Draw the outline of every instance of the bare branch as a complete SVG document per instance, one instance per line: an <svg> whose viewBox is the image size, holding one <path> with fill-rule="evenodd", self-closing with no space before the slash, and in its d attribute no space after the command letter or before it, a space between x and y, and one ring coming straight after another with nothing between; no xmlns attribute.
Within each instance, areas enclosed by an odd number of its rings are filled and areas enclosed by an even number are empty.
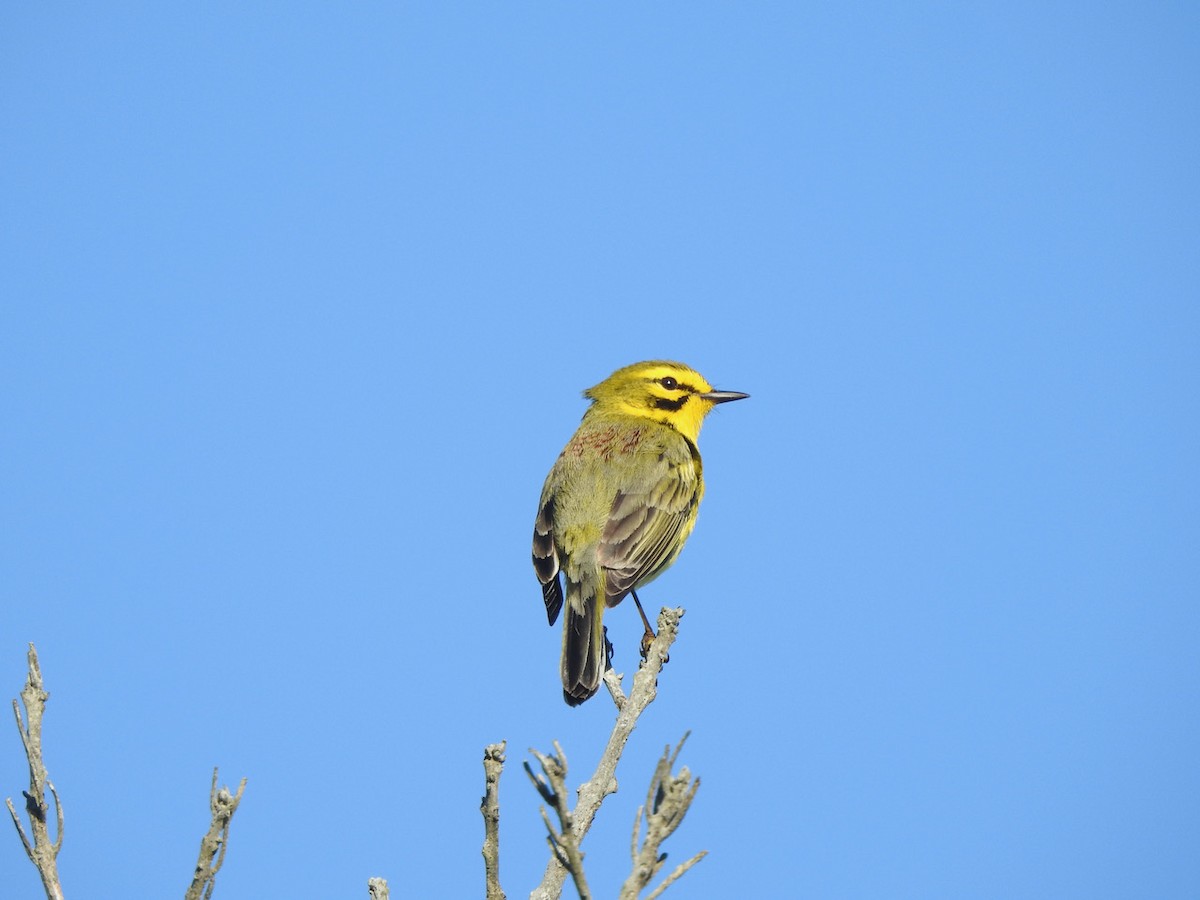
<svg viewBox="0 0 1200 900"><path fill-rule="evenodd" d="M679 623L685 611L681 608L663 608L658 615L658 633L634 678L630 694L626 697L621 688L621 677L611 670L605 673L604 682L613 698L617 711L617 718L603 754L592 777L579 788L575 809L569 812L572 837L576 850L589 829L597 811L605 798L617 790L615 771L626 743L640 716L656 697L658 676L678 633ZM542 882L531 894L531 900L556 900L560 895L569 868L557 848L546 868ZM547 796L527 764L527 771L545 800L553 807L554 803ZM565 775L565 758L561 764ZM540 762L544 758L535 753Z"/></svg>
<svg viewBox="0 0 1200 900"><path fill-rule="evenodd" d="M583 855L579 847L582 836L578 831L569 804L566 785L567 763L563 750L556 740L554 744L556 753L552 758L534 750L530 751L537 759L545 775L535 775L528 761L524 765L526 772L543 799L556 813L559 819L561 834L556 832L543 807L541 813L548 832L548 840L555 857L572 877L581 900L590 900L591 896L583 868Z"/></svg>
<svg viewBox="0 0 1200 900"><path fill-rule="evenodd" d="M672 872L652 893L647 896L646 900L655 900L661 896L667 888L706 856L708 851L701 851L685 862L676 867Z"/></svg>
<svg viewBox="0 0 1200 900"><path fill-rule="evenodd" d="M481 810L485 825L485 836L482 851L485 863L486 889L486 900L507 900L499 880L499 818L500 814L498 796L499 782L505 760L506 741L486 746L484 753L485 783L485 794L481 802Z"/></svg>
<svg viewBox="0 0 1200 900"><path fill-rule="evenodd" d="M50 781L42 758L42 720L49 693L45 690L35 647L31 642L27 656L29 672L26 684L21 693L21 700L25 709L24 722L16 700L11 703L29 766L30 774L30 790L22 792L33 838L31 843L10 798L5 801L28 857L38 870L48 900L62 900L63 893L57 870L56 859L62 845L63 835L63 813L59 795ZM47 825L45 787L50 789L56 807L57 838L51 842Z"/></svg>
<svg viewBox="0 0 1200 900"><path fill-rule="evenodd" d="M699 778L693 779L687 767L683 767L677 775L672 775L671 770L688 736L686 733L674 751L668 746L660 759L650 783L645 805L637 811L634 832L633 870L620 891L620 900L637 900L642 891L662 868L667 858L665 853L659 854L659 847L676 829L682 821L699 787ZM676 869L656 890L651 896L656 897L707 854L702 852ZM636 849L643 813L646 821L646 834L640 849Z"/></svg>
<svg viewBox="0 0 1200 900"><path fill-rule="evenodd" d="M210 793L210 808L212 817L208 832L203 838L193 880L185 895L185 900L210 900L215 886L215 877L223 864L232 817L237 810L246 785L246 778L241 780L236 794L231 794L226 786L217 787L218 769L214 768Z"/></svg>

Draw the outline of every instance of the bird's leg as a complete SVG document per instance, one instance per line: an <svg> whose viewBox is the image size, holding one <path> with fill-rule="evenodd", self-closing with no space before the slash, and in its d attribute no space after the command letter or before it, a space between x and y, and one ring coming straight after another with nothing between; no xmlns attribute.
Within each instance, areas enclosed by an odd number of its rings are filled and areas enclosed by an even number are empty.
<svg viewBox="0 0 1200 900"><path fill-rule="evenodd" d="M614 650L611 642L607 636L607 627L602 625L604 639L605 653L605 671L606 671L612 668L611 660L612 660Z"/></svg>
<svg viewBox="0 0 1200 900"><path fill-rule="evenodd" d="M630 593L633 599L643 623L645 629L641 640L640 649L640 654L643 661L647 659L651 644L656 636L645 614L642 606L636 592L631 590ZM667 658L662 661L667 663Z"/></svg>

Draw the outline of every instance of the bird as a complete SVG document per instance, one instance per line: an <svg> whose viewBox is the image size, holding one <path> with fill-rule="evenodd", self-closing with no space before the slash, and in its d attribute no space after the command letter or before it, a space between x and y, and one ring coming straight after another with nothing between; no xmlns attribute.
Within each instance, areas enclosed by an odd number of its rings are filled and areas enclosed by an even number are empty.
<svg viewBox="0 0 1200 900"><path fill-rule="evenodd" d="M612 655L602 622L605 609L616 605L630 593L641 612L635 589L652 581L676 560L694 527L705 488L697 442L703 420L716 405L749 397L746 393L715 390L696 370L677 362L653 360L622 367L583 394L591 402L577 430L553 464L542 489L534 526L532 551L533 567L542 588L548 623L553 626L565 605L561 662L563 695L567 705L578 706L596 693ZM654 635L642 612L648 638Z"/></svg>

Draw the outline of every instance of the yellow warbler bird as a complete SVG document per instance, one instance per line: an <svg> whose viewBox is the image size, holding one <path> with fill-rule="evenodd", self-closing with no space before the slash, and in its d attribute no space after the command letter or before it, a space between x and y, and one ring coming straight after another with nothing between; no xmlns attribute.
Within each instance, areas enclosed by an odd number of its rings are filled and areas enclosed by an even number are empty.
<svg viewBox="0 0 1200 900"><path fill-rule="evenodd" d="M579 427L554 464L542 490L533 536L533 565L542 587L549 623L553 626L564 604L564 577L566 609L561 667L564 698L569 705L578 706L597 691L609 659L602 621L604 610L659 575L675 561L694 526L704 489L697 439L703 420L716 404L746 398L748 394L715 390L697 371L676 362L647 361L622 368L583 394L592 401Z"/></svg>

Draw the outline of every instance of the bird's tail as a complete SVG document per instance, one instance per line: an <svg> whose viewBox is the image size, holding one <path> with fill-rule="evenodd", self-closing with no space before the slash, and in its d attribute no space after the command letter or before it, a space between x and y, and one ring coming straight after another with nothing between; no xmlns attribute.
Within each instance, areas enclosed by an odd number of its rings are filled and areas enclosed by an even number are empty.
<svg viewBox="0 0 1200 900"><path fill-rule="evenodd" d="M572 583L568 579L562 660L563 699L571 706L578 706L596 693L608 665L610 651L601 620L605 607L602 585Z"/></svg>

